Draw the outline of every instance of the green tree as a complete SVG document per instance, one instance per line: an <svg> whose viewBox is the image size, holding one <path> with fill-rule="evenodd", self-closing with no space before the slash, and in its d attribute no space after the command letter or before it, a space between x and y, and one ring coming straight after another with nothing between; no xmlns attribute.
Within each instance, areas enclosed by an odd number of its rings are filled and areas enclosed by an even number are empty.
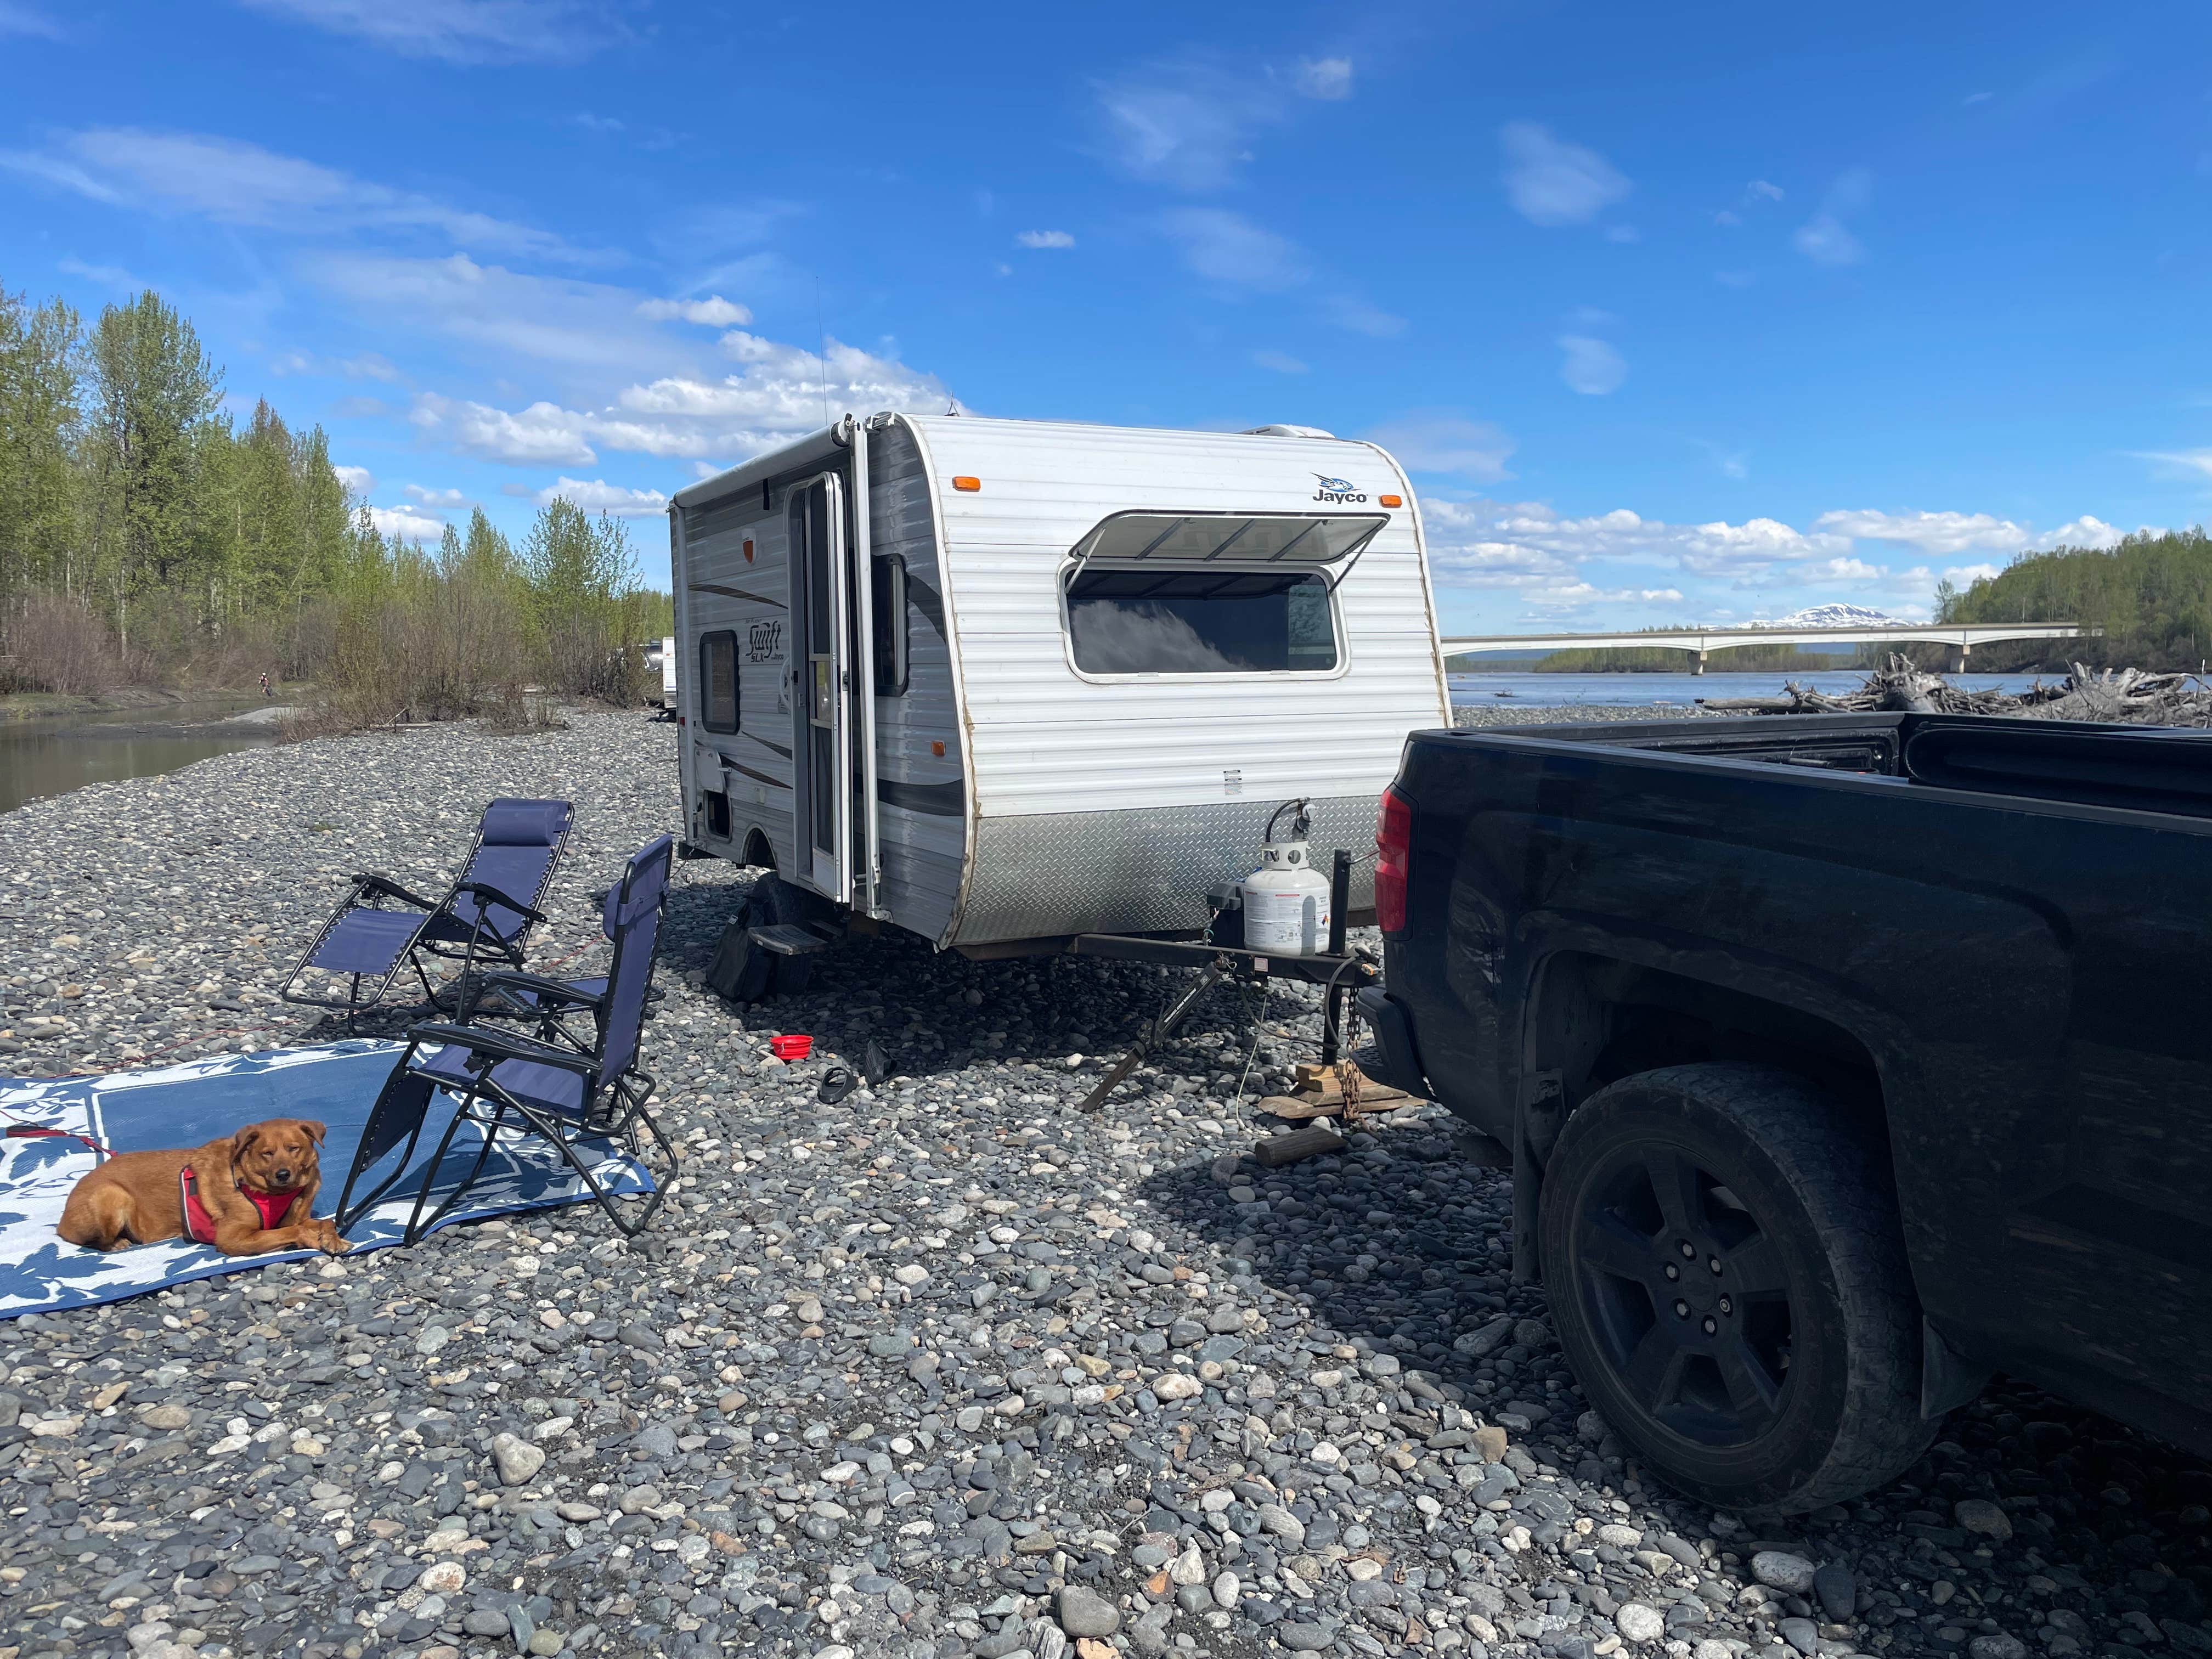
<svg viewBox="0 0 2212 1659"><path fill-rule="evenodd" d="M70 589L76 539L76 483L73 453L81 437L82 327L76 313L58 299L30 311L22 297L0 290L0 594L12 594L32 584Z"/></svg>
<svg viewBox="0 0 2212 1659"><path fill-rule="evenodd" d="M129 305L104 309L92 335L89 459L93 477L92 538L102 597L109 605L119 639L128 649L131 604L135 596L189 579L199 446L220 403L221 380L190 323L149 289Z"/></svg>

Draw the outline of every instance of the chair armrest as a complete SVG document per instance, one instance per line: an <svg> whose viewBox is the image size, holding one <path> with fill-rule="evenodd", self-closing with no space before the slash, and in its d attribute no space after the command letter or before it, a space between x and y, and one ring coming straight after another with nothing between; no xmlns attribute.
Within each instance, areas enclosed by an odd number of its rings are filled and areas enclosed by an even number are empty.
<svg viewBox="0 0 2212 1659"><path fill-rule="evenodd" d="M488 883L470 879L464 879L454 884L453 891L472 893L488 904L495 903L518 913L533 922L546 925L550 919L540 910L515 898Z"/></svg>
<svg viewBox="0 0 2212 1659"><path fill-rule="evenodd" d="M405 888L392 878L379 873L364 872L356 873L351 878L362 893L377 893L394 897L427 911L438 908L437 902L422 896Z"/></svg>
<svg viewBox="0 0 2212 1659"><path fill-rule="evenodd" d="M521 970L498 970L483 973L479 977L481 984L489 990L511 987L529 991L543 998L562 1000L580 1006L594 1006L605 1001L605 994L584 992L568 982Z"/></svg>
<svg viewBox="0 0 2212 1659"><path fill-rule="evenodd" d="M410 1027L407 1034L410 1044L453 1046L498 1060L518 1060L545 1064L582 1075L596 1075L599 1063L592 1056L547 1045L494 1029L442 1023L428 1023Z"/></svg>

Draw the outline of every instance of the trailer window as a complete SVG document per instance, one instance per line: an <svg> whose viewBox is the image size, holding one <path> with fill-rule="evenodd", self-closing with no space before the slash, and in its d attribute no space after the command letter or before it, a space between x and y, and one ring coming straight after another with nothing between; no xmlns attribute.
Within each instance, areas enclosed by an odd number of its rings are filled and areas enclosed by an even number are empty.
<svg viewBox="0 0 2212 1659"><path fill-rule="evenodd" d="M1076 666L1082 672L1105 674L1152 674L1328 672L1337 667L1339 654L1329 586L1318 574L1294 572L1207 569L1092 568L1077 573L1066 594L1067 621Z"/></svg>
<svg viewBox="0 0 2212 1659"><path fill-rule="evenodd" d="M738 730L739 716L737 637L734 631L724 630L705 634L701 641L702 726L710 732L733 733Z"/></svg>
<svg viewBox="0 0 2212 1659"><path fill-rule="evenodd" d="M902 556L893 555L872 558L872 632L874 653L873 673L874 692L878 696L902 696L908 689L909 636L907 613L907 570Z"/></svg>

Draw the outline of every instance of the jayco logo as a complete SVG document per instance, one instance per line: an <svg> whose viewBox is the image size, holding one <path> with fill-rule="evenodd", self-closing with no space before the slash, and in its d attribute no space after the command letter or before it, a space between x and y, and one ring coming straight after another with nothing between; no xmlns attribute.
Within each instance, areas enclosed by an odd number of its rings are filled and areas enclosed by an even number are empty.
<svg viewBox="0 0 2212 1659"><path fill-rule="evenodd" d="M1368 499L1367 494L1359 491L1350 481L1325 475L1315 474L1321 486L1312 499L1320 501L1332 503L1364 503Z"/></svg>

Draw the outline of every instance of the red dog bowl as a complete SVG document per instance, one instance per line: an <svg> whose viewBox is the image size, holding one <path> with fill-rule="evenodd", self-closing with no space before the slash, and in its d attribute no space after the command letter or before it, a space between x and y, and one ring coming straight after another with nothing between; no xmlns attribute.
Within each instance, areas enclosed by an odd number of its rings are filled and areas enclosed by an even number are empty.
<svg viewBox="0 0 2212 1659"><path fill-rule="evenodd" d="M772 1037L769 1045L771 1053L779 1060L788 1062L805 1059L811 1054L812 1041L810 1034L785 1034Z"/></svg>

